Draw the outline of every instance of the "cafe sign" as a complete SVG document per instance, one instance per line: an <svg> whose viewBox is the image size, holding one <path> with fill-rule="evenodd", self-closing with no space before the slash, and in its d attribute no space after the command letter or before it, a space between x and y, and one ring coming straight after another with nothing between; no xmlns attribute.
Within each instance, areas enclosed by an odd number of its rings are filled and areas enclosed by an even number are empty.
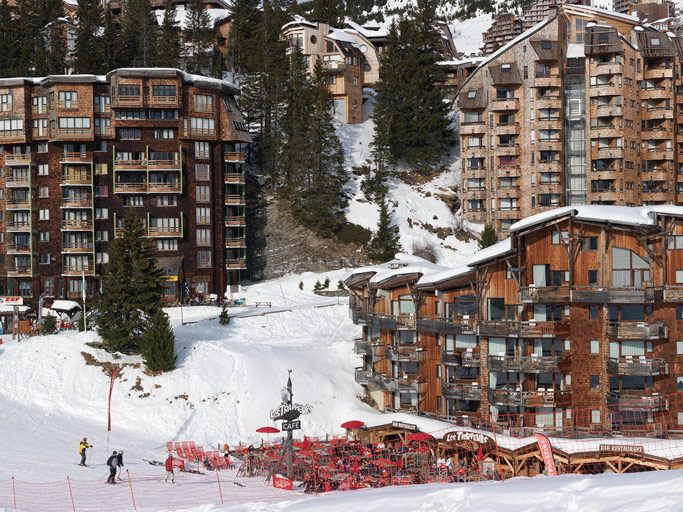
<svg viewBox="0 0 683 512"><path fill-rule="evenodd" d="M493 439L482 433L466 431L453 431L445 434L443 438L444 441L450 443L458 443L471 442L483 445L494 444Z"/></svg>
<svg viewBox="0 0 683 512"><path fill-rule="evenodd" d="M408 430L413 432L417 432L418 429L416 425L402 422L400 421L392 421L391 426L394 428Z"/></svg>
<svg viewBox="0 0 683 512"><path fill-rule="evenodd" d="M4 297L0 297L0 305L15 306L22 306L23 304L23 297L19 296L6 296Z"/></svg>
<svg viewBox="0 0 683 512"><path fill-rule="evenodd" d="M307 404L302 404L294 403L292 404L282 404L275 409L270 410L270 418L273 420L282 420L290 422L298 419L301 414L310 414L312 411L312 407Z"/></svg>

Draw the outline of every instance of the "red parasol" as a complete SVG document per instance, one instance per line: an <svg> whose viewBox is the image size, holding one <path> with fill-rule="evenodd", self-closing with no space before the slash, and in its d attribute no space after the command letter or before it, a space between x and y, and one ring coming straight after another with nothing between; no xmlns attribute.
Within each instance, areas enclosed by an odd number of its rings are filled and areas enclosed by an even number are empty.
<svg viewBox="0 0 683 512"><path fill-rule="evenodd" d="M382 458L375 460L373 464L378 465L386 467L392 467L396 466L396 463L388 459Z"/></svg>
<svg viewBox="0 0 683 512"><path fill-rule="evenodd" d="M341 428L348 429L354 429L363 427L365 425L363 422L356 420L351 420L350 421L346 421L346 422L341 424Z"/></svg>
<svg viewBox="0 0 683 512"><path fill-rule="evenodd" d="M311 445L310 440L310 438L306 436L304 436L304 438L301 449L303 450L301 451L307 451L309 450Z"/></svg>
<svg viewBox="0 0 683 512"><path fill-rule="evenodd" d="M278 433L281 431L275 427L269 426L265 426L257 429L256 430L257 433L273 434Z"/></svg>
<svg viewBox="0 0 683 512"><path fill-rule="evenodd" d="M408 440L411 441L423 442L427 441L434 440L433 436L427 433L417 432L419 433L413 433L408 436Z"/></svg>

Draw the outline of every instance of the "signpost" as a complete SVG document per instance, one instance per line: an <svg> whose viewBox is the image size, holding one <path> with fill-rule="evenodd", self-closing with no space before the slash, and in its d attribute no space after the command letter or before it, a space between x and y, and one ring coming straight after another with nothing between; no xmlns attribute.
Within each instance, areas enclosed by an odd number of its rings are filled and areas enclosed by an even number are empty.
<svg viewBox="0 0 683 512"><path fill-rule="evenodd" d="M287 470L287 478L291 481L293 477L293 459L294 455L293 444L293 430L301 430L301 422L298 417L303 414L308 414L312 412L312 407L307 404L298 404L293 402L293 397L291 375L292 370L288 370L288 378L287 385L282 390L282 402L277 408L270 410L270 419L277 421L282 421L281 430L287 432L287 436L282 448L280 455L280 462L284 457ZM273 473L271 477L276 477ZM272 469L274 474L275 468Z"/></svg>
<svg viewBox="0 0 683 512"><path fill-rule="evenodd" d="M23 297L19 296L5 296L0 298L0 305L11 306L13 314L12 317L12 340L18 339L19 335L19 306L23 306Z"/></svg>

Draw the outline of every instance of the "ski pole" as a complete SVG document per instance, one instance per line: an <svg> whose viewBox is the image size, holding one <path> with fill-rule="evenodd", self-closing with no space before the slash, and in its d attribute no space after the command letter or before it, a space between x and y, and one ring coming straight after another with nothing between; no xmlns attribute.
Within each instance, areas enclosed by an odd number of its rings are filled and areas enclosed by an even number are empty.
<svg viewBox="0 0 683 512"><path fill-rule="evenodd" d="M92 452L94 448L92 447L91 446L88 450L88 465L90 464Z"/></svg>

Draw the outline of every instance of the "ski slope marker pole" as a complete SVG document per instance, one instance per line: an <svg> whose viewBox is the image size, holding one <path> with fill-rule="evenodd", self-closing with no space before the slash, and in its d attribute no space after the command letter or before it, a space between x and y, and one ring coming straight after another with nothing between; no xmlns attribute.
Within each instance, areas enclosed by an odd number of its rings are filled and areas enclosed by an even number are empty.
<svg viewBox="0 0 683 512"><path fill-rule="evenodd" d="M126 470L128 479L129 487L131 494L132 503L133 507L133 510L137 511L132 485L130 473L128 470Z"/></svg>
<svg viewBox="0 0 683 512"><path fill-rule="evenodd" d="M12 475L12 482L13 502L13 507L15 511L17 509L16 496L15 479Z"/></svg>
<svg viewBox="0 0 683 512"><path fill-rule="evenodd" d="M70 497L72 505L73 512L77 511L76 510L74 499L72 491L71 482L70 484L70 479L67 475L67 481Z"/></svg>
<svg viewBox="0 0 683 512"><path fill-rule="evenodd" d="M216 474L218 487L221 505L222 504L224 503L222 490L221 487L219 474L219 470L217 468L216 470Z"/></svg>

